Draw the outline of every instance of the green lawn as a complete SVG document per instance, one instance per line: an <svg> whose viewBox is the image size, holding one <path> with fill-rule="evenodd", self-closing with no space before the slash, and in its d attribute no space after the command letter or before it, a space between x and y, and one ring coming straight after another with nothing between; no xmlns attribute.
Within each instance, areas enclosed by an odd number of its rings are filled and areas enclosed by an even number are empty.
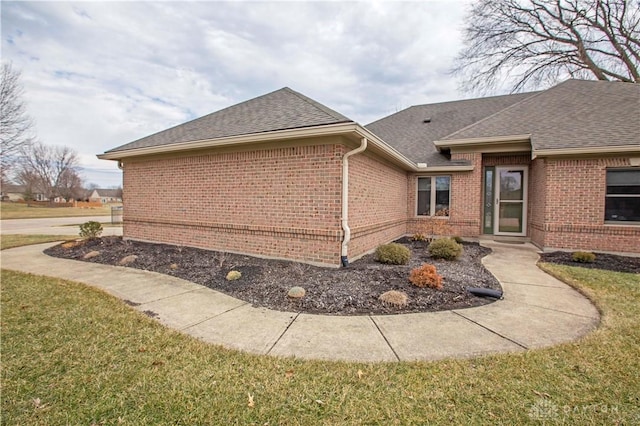
<svg viewBox="0 0 640 426"><path fill-rule="evenodd" d="M0 237L0 250L2 250L27 245L37 244L56 241L62 241L73 238L69 236L60 235L16 234L5 234Z"/></svg>
<svg viewBox="0 0 640 426"><path fill-rule="evenodd" d="M90 208L60 207L29 207L25 204L20 203L0 202L0 215L1 219L15 219L38 218L68 217L89 216L106 216L111 214L111 206L107 206Z"/></svg>
<svg viewBox="0 0 640 426"><path fill-rule="evenodd" d="M195 424L316 425L362 424L375 425L436 424L638 424L640 420L640 275L617 273L547 265L553 273L571 281L596 301L604 316L601 328L576 343L518 354L492 356L467 360L374 364L315 362L250 355L209 345L166 328L113 297L83 284L7 271L2 271L2 423L28 425L96 424L153 425Z"/></svg>

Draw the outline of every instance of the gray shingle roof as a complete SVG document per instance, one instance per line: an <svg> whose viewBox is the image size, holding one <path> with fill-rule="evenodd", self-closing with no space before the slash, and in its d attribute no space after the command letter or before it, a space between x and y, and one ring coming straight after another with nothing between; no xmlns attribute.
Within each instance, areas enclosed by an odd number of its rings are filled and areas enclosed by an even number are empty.
<svg viewBox="0 0 640 426"><path fill-rule="evenodd" d="M530 97L483 120L449 135L443 140L451 140L471 138L531 134L531 139L534 150L618 146L636 146L640 148L640 84L615 82L576 80L568 80L534 96Z"/></svg>
<svg viewBox="0 0 640 426"><path fill-rule="evenodd" d="M95 188L95 189L100 197L110 197L117 198L121 197L122 191L121 189L103 189ZM91 190L89 195L91 195L93 191L92 192Z"/></svg>
<svg viewBox="0 0 640 426"><path fill-rule="evenodd" d="M526 93L440 103L414 106L369 124L365 127L413 161L426 163L430 166L451 165L451 161L437 151L432 142L440 139L464 127L476 122L527 98L535 93ZM428 118L430 122L425 123Z"/></svg>
<svg viewBox="0 0 640 426"><path fill-rule="evenodd" d="M353 121L341 114L289 88L285 87L281 89L210 114L118 147L106 152L124 151L131 149L152 147L178 143L212 139L273 131L342 123Z"/></svg>

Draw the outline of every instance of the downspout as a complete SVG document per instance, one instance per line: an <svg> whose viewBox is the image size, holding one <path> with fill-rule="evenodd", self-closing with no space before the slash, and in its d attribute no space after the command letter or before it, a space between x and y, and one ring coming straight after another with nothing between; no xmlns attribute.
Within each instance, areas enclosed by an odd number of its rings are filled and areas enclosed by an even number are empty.
<svg viewBox="0 0 640 426"><path fill-rule="evenodd" d="M341 224L343 231L343 237L341 249L341 263L343 267L347 267L349 263L348 260L348 245L351 239L351 231L348 225L348 208L349 194L348 189L349 185L348 160L350 156L361 153L366 150L368 142L366 137L361 138L361 145L357 148L348 152L343 156L342 173L342 213Z"/></svg>

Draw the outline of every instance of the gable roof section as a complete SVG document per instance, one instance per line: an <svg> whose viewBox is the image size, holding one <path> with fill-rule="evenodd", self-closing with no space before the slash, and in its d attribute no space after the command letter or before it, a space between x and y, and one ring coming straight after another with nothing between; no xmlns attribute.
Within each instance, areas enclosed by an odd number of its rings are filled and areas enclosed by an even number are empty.
<svg viewBox="0 0 640 426"><path fill-rule="evenodd" d="M460 143L465 141L486 140L514 135L530 135L533 154L568 153L578 150L640 150L640 85L631 83L577 80L569 80L511 106L445 137L435 144L443 147L454 141Z"/></svg>
<svg viewBox="0 0 640 426"><path fill-rule="evenodd" d="M418 163L426 163L430 166L449 165L454 164L437 150L433 142L521 101L534 95L536 91L532 93L516 94L483 98L414 106L398 112L369 124L365 127L392 145L405 156Z"/></svg>
<svg viewBox="0 0 640 426"><path fill-rule="evenodd" d="M135 149L157 147L174 144L215 139L235 136L325 125L352 122L349 118L289 88L287 87L270 93L232 106L121 146L105 152L110 153Z"/></svg>
<svg viewBox="0 0 640 426"><path fill-rule="evenodd" d="M99 197L121 198L122 189L105 189L95 188L94 191L96 191ZM93 191L91 191L91 194L93 194Z"/></svg>

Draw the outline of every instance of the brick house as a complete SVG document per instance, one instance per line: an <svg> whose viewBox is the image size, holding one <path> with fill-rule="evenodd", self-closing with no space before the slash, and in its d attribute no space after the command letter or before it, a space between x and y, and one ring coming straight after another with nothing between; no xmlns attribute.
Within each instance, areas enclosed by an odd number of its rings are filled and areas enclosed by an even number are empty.
<svg viewBox="0 0 640 426"><path fill-rule="evenodd" d="M105 152L99 158L119 161L124 171L125 238L191 246L334 266L359 258L381 244L414 232L435 221L445 221L453 234L471 238L507 238L531 241L542 249L576 249L640 253L640 85L627 83L569 80L545 91L416 106L364 126L286 87Z"/></svg>

